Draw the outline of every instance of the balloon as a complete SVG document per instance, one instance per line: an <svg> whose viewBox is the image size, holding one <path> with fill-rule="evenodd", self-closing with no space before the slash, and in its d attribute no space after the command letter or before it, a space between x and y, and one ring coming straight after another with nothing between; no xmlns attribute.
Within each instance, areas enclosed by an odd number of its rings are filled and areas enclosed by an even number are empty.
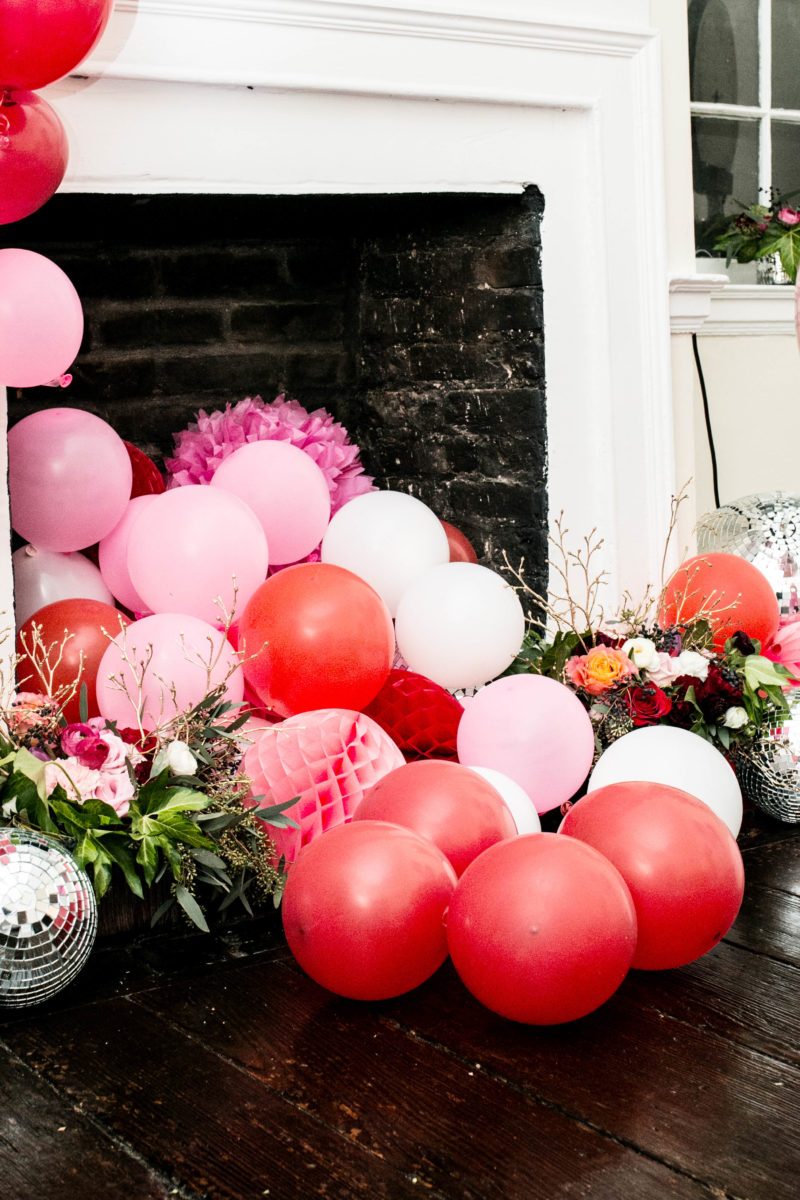
<svg viewBox="0 0 800 1200"><path fill-rule="evenodd" d="M238 614L267 575L268 552L263 530L251 509L235 495L203 485L186 485L153 497L152 503L141 508L128 533L128 567L131 583L152 612L183 612L210 623L222 624L235 609Z"/></svg>
<svg viewBox="0 0 800 1200"><path fill-rule="evenodd" d="M27 545L13 552L12 561L14 581L14 605L17 628L44 606L66 599L81 598L93 599L112 606L114 599L96 566L80 553L61 554Z"/></svg>
<svg viewBox="0 0 800 1200"><path fill-rule="evenodd" d="M133 623L107 647L97 670L97 697L100 713L108 720L116 721L120 727L138 727L140 714L142 729L153 730L198 703L213 689L224 683L224 699L234 704L242 701L243 681L238 656L221 631L192 615L160 613L147 616Z"/></svg>
<svg viewBox="0 0 800 1200"><path fill-rule="evenodd" d="M29 91L0 94L0 194L0 224L17 221L39 209L54 193L62 181L68 161L69 149L66 133L56 111L40 97Z"/></svg>
<svg viewBox="0 0 800 1200"><path fill-rule="evenodd" d="M740 787L734 771L724 756L709 741L689 731L667 725L653 725L635 729L616 740L600 756L589 778L588 792L624 781L639 780L668 785L687 792L702 801L727 825L734 837L739 833L743 815L743 802Z"/></svg>
<svg viewBox="0 0 800 1200"><path fill-rule="evenodd" d="M361 578L330 563L292 565L269 579L258 588L242 612L238 633L246 678L265 706L283 716L327 707L361 709L372 700L387 678L395 649L391 618L377 593Z"/></svg>
<svg viewBox="0 0 800 1200"><path fill-rule="evenodd" d="M19 626L17 636L17 652L20 657L17 667L17 679L20 690L37 691L47 694L55 694L78 683L74 695L63 706L64 716L69 723L80 721L80 685L86 683L88 712L89 717L100 715L95 692L95 682L100 663L114 637L129 624L128 618L112 606L96 600L79 598L59 600L40 609ZM45 649L54 648L48 657L54 668L52 672L39 670L27 651L33 649L33 625L40 627L40 643Z"/></svg>
<svg viewBox="0 0 800 1200"><path fill-rule="evenodd" d="M48 383L65 373L77 355L83 335L83 314L79 297L69 278L55 263L38 253L24 249L0 248L0 385L19 388L33 387ZM80 547L50 546L54 549L68 549Z"/></svg>
<svg viewBox="0 0 800 1200"><path fill-rule="evenodd" d="M266 830L276 847L276 861L282 856L288 864L294 862L300 849L324 831L349 820L369 788L404 762L401 752L388 735L370 718L354 710L327 709L303 713L263 729L254 737L252 746L245 752L242 765L244 774L251 780L250 799L266 795L265 803L281 803L296 797L298 802L284 813L296 823L297 828L283 828L266 825Z"/></svg>
<svg viewBox="0 0 800 1200"><path fill-rule="evenodd" d="M218 466L211 480L212 485L235 494L250 506L264 529L272 566L298 562L318 547L330 520L331 502L327 481L321 469L305 451L287 442L267 440L247 443L236 450Z"/></svg>
<svg viewBox="0 0 800 1200"><path fill-rule="evenodd" d="M520 649L525 634L525 615L515 590L497 573L476 564L457 562L435 567L418 578L407 588L397 609L396 632L398 648L409 667L451 690L480 686L500 675L511 663Z"/></svg>
<svg viewBox="0 0 800 1200"><path fill-rule="evenodd" d="M348 569L365 580L380 594L393 617L397 613L399 602L408 586L430 568L449 561L447 538L440 521L428 507L413 496L393 491L377 491L358 496L346 503L333 517L322 541L321 553L322 561Z"/></svg>
<svg viewBox="0 0 800 1200"><path fill-rule="evenodd" d="M26 540L40 548L65 552L89 547L110 532L120 519L128 503L131 481L131 465L121 439L106 422L90 413L75 409L53 408L32 413L14 425L8 434L9 484L12 527Z"/></svg>
<svg viewBox="0 0 800 1200"><path fill-rule="evenodd" d="M659 622L664 628L688 621L698 616L706 616L712 625L714 646L718 650L723 650L727 639L738 630L743 630L752 638L764 643L777 632L780 619L780 610L776 594L766 576L749 561L736 555L716 552L688 559L671 576L666 585L659 614Z"/></svg>
<svg viewBox="0 0 800 1200"><path fill-rule="evenodd" d="M103 33L113 6L113 0L3 0L3 11L0 26L0 88L41 88L69 73L88 55Z"/></svg>
<svg viewBox="0 0 800 1200"><path fill-rule="evenodd" d="M445 856L432 842L395 825L372 820L337 827L304 848L289 872L281 907L283 926L290 949L303 970L320 985L340 995L367 1001L387 999L411 990L429 978L445 960L447 953L443 918L455 884L455 876Z"/></svg>
<svg viewBox="0 0 800 1200"><path fill-rule="evenodd" d="M454 965L464 985L482 1004L500 1015L526 1024L548 1025L574 1020L596 1009L612 995L627 974L636 946L636 916L629 890L617 869L592 847L551 833L535 833L499 843L487 850L469 866L456 887L447 915L447 942Z"/></svg>
<svg viewBox="0 0 800 1200"><path fill-rule="evenodd" d="M118 523L99 541L98 552L99 568L103 579L120 604L137 614L145 614L149 612L148 606L136 590L131 580L128 565L128 551L130 530L138 516L155 498L155 494L146 494L134 498L129 501Z"/></svg>
<svg viewBox="0 0 800 1200"><path fill-rule="evenodd" d="M389 733L408 759L431 758L457 760L456 733L463 711L463 705L439 685L414 672L398 669L392 669L380 691L363 710Z"/></svg>
<svg viewBox="0 0 800 1200"><path fill-rule="evenodd" d="M157 494L163 493L166 489L163 477L153 460L137 447L130 442L122 441L131 460L132 474L131 499L144 495Z"/></svg>
<svg viewBox="0 0 800 1200"><path fill-rule="evenodd" d="M573 805L561 824L560 833L592 845L618 868L630 889L638 918L638 941L632 967L651 970L674 968L694 961L713 947L731 927L742 901L744 882L743 858L730 831L701 801L686 792L657 782L619 782L596 790Z"/></svg>
<svg viewBox="0 0 800 1200"><path fill-rule="evenodd" d="M461 531L442 519L441 523L447 537L449 552L449 562L463 562L478 563L478 557L471 543Z"/></svg>
<svg viewBox="0 0 800 1200"><path fill-rule="evenodd" d="M469 768L489 782L502 797L514 820L517 833L521 835L541 831L541 821L532 800L520 785L506 775L491 768L479 766Z"/></svg>
<svg viewBox="0 0 800 1200"><path fill-rule="evenodd" d="M590 769L594 752L594 735L589 715L574 693L564 685L546 676L520 674L497 680L477 693L466 708L458 730L459 761L466 766L488 766L503 773L520 785L530 797L539 813L544 813L568 800L583 783Z"/></svg>
<svg viewBox="0 0 800 1200"><path fill-rule="evenodd" d="M405 764L393 770L371 787L355 812L354 820L370 819L395 823L411 829L434 842L449 860L458 877L477 855L501 840L516 836L516 826L510 812L493 786L468 769L452 762L428 760Z"/></svg>

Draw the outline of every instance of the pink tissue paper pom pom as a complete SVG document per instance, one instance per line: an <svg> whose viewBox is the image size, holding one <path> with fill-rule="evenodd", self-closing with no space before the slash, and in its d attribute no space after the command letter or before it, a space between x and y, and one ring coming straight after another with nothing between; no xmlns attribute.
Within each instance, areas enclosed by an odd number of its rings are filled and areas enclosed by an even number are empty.
<svg viewBox="0 0 800 1200"><path fill-rule="evenodd" d="M332 515L355 496L375 490L372 478L364 475L358 447L351 443L347 431L323 408L310 413L298 402L281 395L268 404L260 396L248 397L232 406L210 413L200 410L195 421L186 430L174 435L175 457L166 460L170 488L190 484L207 484L222 461L246 443L272 439L285 441L307 452L324 474L330 491Z"/></svg>

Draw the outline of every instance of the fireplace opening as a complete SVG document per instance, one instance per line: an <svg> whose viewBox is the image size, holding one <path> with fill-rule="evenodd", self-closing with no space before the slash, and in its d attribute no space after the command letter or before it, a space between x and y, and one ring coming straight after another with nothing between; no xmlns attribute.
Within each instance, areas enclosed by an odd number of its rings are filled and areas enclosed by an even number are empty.
<svg viewBox="0 0 800 1200"><path fill-rule="evenodd" d="M267 401L284 392L309 410L324 407L346 426L377 486L410 492L466 534L487 566L502 567L504 550L514 567L525 558L525 578L538 592L546 591L547 463L541 272L542 194L532 186L520 194L264 195L58 195L31 217L2 229L2 243L40 251L62 267L77 288L84 309L85 334L69 388L8 389L9 425L38 408L69 404L94 412L161 464L173 451L172 434L186 427L200 408L209 411L257 394Z"/></svg>

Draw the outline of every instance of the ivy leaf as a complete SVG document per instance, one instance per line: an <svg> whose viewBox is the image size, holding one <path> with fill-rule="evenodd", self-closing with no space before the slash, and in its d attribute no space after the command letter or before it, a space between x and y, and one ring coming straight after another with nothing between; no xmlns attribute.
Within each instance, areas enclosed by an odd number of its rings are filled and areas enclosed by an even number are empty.
<svg viewBox="0 0 800 1200"><path fill-rule="evenodd" d="M193 789L168 784L169 773L166 769L156 777L148 781L139 792L137 808L142 815L146 815L174 810L179 812L192 811L200 811L208 807L213 803L210 797Z"/></svg>
<svg viewBox="0 0 800 1200"><path fill-rule="evenodd" d="M36 829L55 834L59 833L58 827L50 815L50 808L46 800L42 798L40 791L35 782L27 773L13 772L2 791L4 807L10 800L14 802L17 815L27 814L27 823Z"/></svg>
<svg viewBox="0 0 800 1200"><path fill-rule="evenodd" d="M123 874L130 891L140 899L145 898L141 880L136 869L136 863L127 838L124 834L112 834L103 836L102 848L107 857L113 861L121 870Z"/></svg>

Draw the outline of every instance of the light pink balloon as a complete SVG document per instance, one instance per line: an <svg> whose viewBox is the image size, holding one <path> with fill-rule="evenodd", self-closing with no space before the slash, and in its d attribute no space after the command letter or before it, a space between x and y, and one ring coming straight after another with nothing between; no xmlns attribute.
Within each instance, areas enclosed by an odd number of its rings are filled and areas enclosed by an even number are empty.
<svg viewBox="0 0 800 1200"><path fill-rule="evenodd" d="M98 569L90 560L80 553L63 554L27 545L15 551L12 556L14 583L14 605L17 628L42 607L61 600L76 598L96 600L113 606L114 600Z"/></svg>
<svg viewBox="0 0 800 1200"><path fill-rule="evenodd" d="M284 813L298 824L298 829L264 826L276 847L276 859L284 856L287 863L293 862L301 847L326 830L349 821L367 790L390 771L406 763L402 753L394 742L373 719L360 712L344 709L325 709L298 714L262 731L243 757L243 772L252 780L251 797L264 796L261 805L280 803L299 796L298 802Z"/></svg>
<svg viewBox="0 0 800 1200"><path fill-rule="evenodd" d="M138 726L137 706L141 704L142 726L148 730L155 729L203 699L209 690L226 681L225 698L233 703L241 702L243 695L243 677L237 654L220 630L197 618L185 614L161 613L145 617L131 624L111 643L101 659L97 674L97 700L100 713L108 720L116 721L121 728ZM147 663L145 672L131 664ZM112 676L123 686L117 687ZM142 685L139 700L139 681Z"/></svg>
<svg viewBox="0 0 800 1200"><path fill-rule="evenodd" d="M594 752L594 734L588 713L573 692L564 685L545 676L520 674L496 680L480 690L466 707L458 728L457 743L459 761L466 766L493 768L518 783L531 798L538 812L544 813L560 805L574 795L589 774Z"/></svg>
<svg viewBox="0 0 800 1200"><path fill-rule="evenodd" d="M244 444L221 463L211 480L212 485L237 495L252 508L264 529L272 565L283 565L298 562L318 546L328 525L331 507L330 492L323 472L305 451L287 442L272 439Z"/></svg>
<svg viewBox="0 0 800 1200"><path fill-rule="evenodd" d="M257 587L266 580L269 552L262 527L249 506L231 493L204 485L186 485L155 496L132 523L128 537L128 568L132 585L153 612L184 612L217 625L223 621L219 598L227 616L235 609L240 614Z"/></svg>
<svg viewBox="0 0 800 1200"><path fill-rule="evenodd" d="M107 422L92 414L78 409L52 408L32 413L15 424L8 433L9 487L12 526L25 540L38 547L63 552L83 549L99 541L117 524L129 500L132 481L131 462L123 441Z"/></svg>
<svg viewBox="0 0 800 1200"><path fill-rule="evenodd" d="M136 590L131 580L127 562L129 537L132 524L145 507L156 498L152 493L132 498L123 513L121 519L107 535L100 540L98 550L99 568L104 581L117 601L132 612L139 614L146 614L151 610Z"/></svg>
<svg viewBox="0 0 800 1200"><path fill-rule="evenodd" d="M48 258L33 251L16 248L0 249L0 385L23 388L46 384L65 373L77 355L83 335L83 313L79 296L66 274Z"/></svg>

